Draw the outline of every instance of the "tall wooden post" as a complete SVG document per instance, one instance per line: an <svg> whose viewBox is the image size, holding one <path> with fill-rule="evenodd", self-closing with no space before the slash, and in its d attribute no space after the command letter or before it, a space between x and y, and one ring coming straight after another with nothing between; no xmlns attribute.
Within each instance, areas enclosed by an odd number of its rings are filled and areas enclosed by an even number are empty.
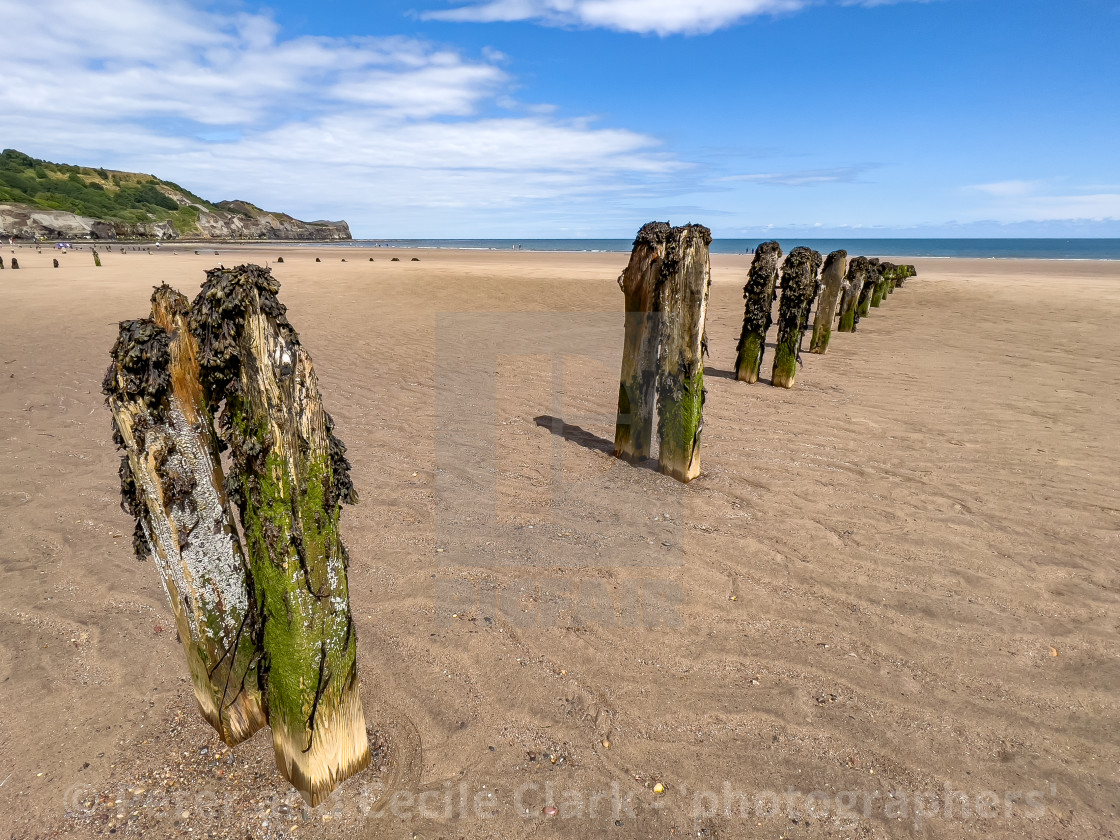
<svg viewBox="0 0 1120 840"><path fill-rule="evenodd" d="M782 252L778 242L770 240L757 248L744 289L744 297L746 301L743 326L737 349L736 380L752 383L757 382L764 352L766 335L771 324L773 304Z"/></svg>
<svg viewBox="0 0 1120 840"><path fill-rule="evenodd" d="M121 462L122 507L136 519L134 546L140 559L154 558L175 617L201 713L230 746L240 742L267 723L259 683L259 624L245 561L226 494L211 415L199 383L196 343L186 325L187 299L164 285L154 293L152 319L122 322L103 387L114 421L114 438L126 453Z"/></svg>
<svg viewBox="0 0 1120 840"><path fill-rule="evenodd" d="M860 295L856 313L855 323L857 326L860 318L869 315L871 301L881 279L880 261L876 258L869 258L867 277Z"/></svg>
<svg viewBox="0 0 1120 840"><path fill-rule="evenodd" d="M869 264L867 258L860 256L852 259L849 264L848 269L843 285L840 304L840 318L838 328L840 332L853 332L855 328L855 322L859 299L868 276Z"/></svg>
<svg viewBox="0 0 1120 840"><path fill-rule="evenodd" d="M902 287L907 279L917 276L917 272L915 266L911 264L900 266L896 269L895 287Z"/></svg>
<svg viewBox="0 0 1120 840"><path fill-rule="evenodd" d="M367 765L370 758L358 683L355 636L349 607L346 552L339 533L341 503L355 498L344 447L333 434L333 421L324 411L312 363L276 296L279 286L268 269L250 265L211 270L192 308L191 329L199 343L203 378L213 402L226 401L218 424L231 448L233 467L230 483L235 487L262 626L261 672L277 766L312 806L321 801L335 786Z"/></svg>
<svg viewBox="0 0 1120 840"><path fill-rule="evenodd" d="M814 305L818 300L824 285L820 278L820 273L823 263L823 256L818 251L810 250L810 272L812 283L812 290L809 298L804 305L802 311L802 318L799 330L799 336L798 355L801 349L800 342L809 327Z"/></svg>
<svg viewBox="0 0 1120 840"><path fill-rule="evenodd" d="M822 289L818 299L817 309L810 349L812 353L823 354L827 351L845 276L847 265L847 251L838 250L829 254L825 261L822 276Z"/></svg>
<svg viewBox="0 0 1120 840"><path fill-rule="evenodd" d="M802 246L794 249L784 261L782 269L782 292L779 305L777 345L771 383L776 387L792 388L795 383L801 338L806 319L805 310L811 303L816 287L816 280L813 270L819 263L812 250Z"/></svg>
<svg viewBox="0 0 1120 840"><path fill-rule="evenodd" d="M897 266L889 262L881 262L879 265L879 280L873 293L870 305L877 308L881 305L887 294L896 272Z"/></svg>
<svg viewBox="0 0 1120 840"><path fill-rule="evenodd" d="M617 281L625 296L625 336L620 380L614 456L630 461L639 461L650 456L652 443L658 370L658 352L660 337L660 302L659 289L666 244L670 228L667 223L651 222L642 227L635 240L629 264Z"/></svg>
<svg viewBox="0 0 1120 840"><path fill-rule="evenodd" d="M96 249L92 249L92 253L94 261L95 267L101 267L102 263L101 262L100 255Z"/></svg>
<svg viewBox="0 0 1120 840"><path fill-rule="evenodd" d="M659 292L661 317L660 369L658 383L658 405L659 467L665 473L684 483L700 475L700 443L703 426L702 412L705 395L703 383L703 353L706 314L710 288L710 230L698 224L670 229L666 240Z"/></svg>

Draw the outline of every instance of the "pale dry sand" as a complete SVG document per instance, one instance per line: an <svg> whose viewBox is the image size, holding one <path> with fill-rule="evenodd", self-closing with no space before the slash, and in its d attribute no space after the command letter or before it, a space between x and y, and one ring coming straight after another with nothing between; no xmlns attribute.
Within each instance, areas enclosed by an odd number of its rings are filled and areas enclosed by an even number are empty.
<svg viewBox="0 0 1120 840"><path fill-rule="evenodd" d="M731 381L748 257L714 257L702 478L687 487L609 457L622 325L617 277L626 255L221 247L169 254L107 253L99 270L86 250L60 258L17 248L22 270L0 274L0 836L429 837L1112 837L1118 830L1119 549L1120 263L913 260L921 273L822 357L806 355L795 391ZM151 286L166 280L192 297L209 266L270 260L283 253L281 298L316 363L326 402L348 447L362 503L344 512L366 716L381 747L377 769L348 783L314 816L278 780L264 734L229 754L196 715L171 617L153 565L133 558L100 383L118 320L146 315ZM917 819L913 797L948 786L969 798L969 819L925 796ZM473 361L497 370L493 394L469 370ZM612 783L635 811L610 814ZM547 782L561 813L542 813ZM817 790L817 813L805 813L806 795Z"/></svg>

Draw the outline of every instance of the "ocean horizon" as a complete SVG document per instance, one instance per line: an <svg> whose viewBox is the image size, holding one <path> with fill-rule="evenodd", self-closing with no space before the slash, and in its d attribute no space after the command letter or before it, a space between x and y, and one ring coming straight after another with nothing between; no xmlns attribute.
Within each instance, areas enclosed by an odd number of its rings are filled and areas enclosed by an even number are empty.
<svg viewBox="0 0 1120 840"><path fill-rule="evenodd" d="M777 237L785 252L802 244L824 253L844 248L851 255L1003 259L1120 260L1120 238L813 238ZM519 250L528 251L625 253L631 251L633 240L628 238L478 239L450 239L438 238L390 239L357 239L346 242L316 243L337 246L405 248L420 249ZM747 254L768 238L714 238L711 247L712 254Z"/></svg>

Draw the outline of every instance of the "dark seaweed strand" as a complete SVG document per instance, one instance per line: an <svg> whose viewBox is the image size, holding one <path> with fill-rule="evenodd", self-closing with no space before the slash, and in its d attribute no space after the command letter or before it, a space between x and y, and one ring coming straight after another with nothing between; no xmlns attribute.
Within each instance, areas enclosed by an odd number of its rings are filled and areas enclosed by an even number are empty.
<svg viewBox="0 0 1120 840"><path fill-rule="evenodd" d="M743 293L744 298L747 302L745 309L744 321L741 334L736 350L742 350L748 334L753 333L766 334L772 323L772 298L768 307L752 306L753 302L758 301L776 272L782 253L780 244L775 241L769 241L758 246Z"/></svg>

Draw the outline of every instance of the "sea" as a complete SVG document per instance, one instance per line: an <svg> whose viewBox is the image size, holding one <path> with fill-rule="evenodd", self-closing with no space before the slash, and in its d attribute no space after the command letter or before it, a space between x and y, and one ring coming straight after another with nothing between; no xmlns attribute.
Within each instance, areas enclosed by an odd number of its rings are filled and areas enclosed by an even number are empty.
<svg viewBox="0 0 1120 840"><path fill-rule="evenodd" d="M791 237L779 239L785 251L802 244L823 253L844 248L850 255L1001 259L1120 260L1120 239L1086 238L1055 239L969 238L953 239L947 238L799 239ZM507 251L513 250L563 252L628 253L633 245L632 239L372 239L330 244L331 248L341 245L419 249L461 249ZM713 240L710 251L715 254L750 254L764 239L727 238Z"/></svg>

